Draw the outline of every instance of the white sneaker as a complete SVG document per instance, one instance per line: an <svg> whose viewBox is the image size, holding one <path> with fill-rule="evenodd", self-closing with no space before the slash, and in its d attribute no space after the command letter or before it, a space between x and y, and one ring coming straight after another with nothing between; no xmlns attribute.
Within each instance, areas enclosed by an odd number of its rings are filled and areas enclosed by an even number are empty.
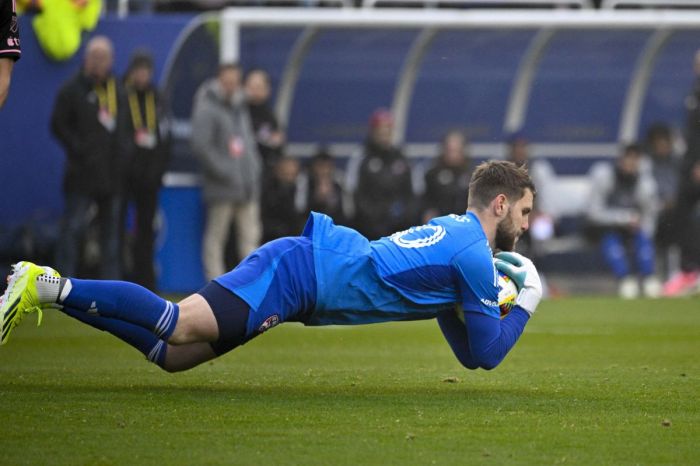
<svg viewBox="0 0 700 466"><path fill-rule="evenodd" d="M621 299L636 299L639 295L639 285L636 277L629 276L624 278L620 282L618 293Z"/></svg>
<svg viewBox="0 0 700 466"><path fill-rule="evenodd" d="M644 296L650 298L657 298L661 295L662 289L662 285L659 279L656 276L652 275L643 279L642 286Z"/></svg>

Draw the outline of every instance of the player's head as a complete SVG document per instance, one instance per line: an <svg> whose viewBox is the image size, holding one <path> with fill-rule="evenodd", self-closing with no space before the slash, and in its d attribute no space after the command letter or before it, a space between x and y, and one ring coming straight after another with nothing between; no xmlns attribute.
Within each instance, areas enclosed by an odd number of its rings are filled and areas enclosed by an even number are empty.
<svg viewBox="0 0 700 466"><path fill-rule="evenodd" d="M240 65L236 63L224 63L219 66L217 78L221 91L226 99L231 99L235 93L239 90L241 82L241 75L242 71Z"/></svg>
<svg viewBox="0 0 700 466"><path fill-rule="evenodd" d="M105 36L98 35L89 40L86 45L84 57L84 73L91 78L100 81L105 80L110 74L112 69L114 56L113 47L111 40Z"/></svg>
<svg viewBox="0 0 700 466"><path fill-rule="evenodd" d="M529 226L528 217L532 210L536 190L526 168L507 161L487 161L477 166L474 172L469 186L468 209L479 212L487 213L498 221L495 240L495 248L507 251L513 250L518 239Z"/></svg>

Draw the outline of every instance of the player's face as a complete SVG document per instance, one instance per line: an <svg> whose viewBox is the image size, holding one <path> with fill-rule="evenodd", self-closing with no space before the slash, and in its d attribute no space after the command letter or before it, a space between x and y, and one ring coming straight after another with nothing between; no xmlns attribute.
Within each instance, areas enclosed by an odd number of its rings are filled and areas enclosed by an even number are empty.
<svg viewBox="0 0 700 466"><path fill-rule="evenodd" d="M496 233L495 244L496 248L502 251L512 251L519 238L529 227L529 216L532 211L534 198L532 191L526 189L522 198L510 206L508 214L498 225Z"/></svg>

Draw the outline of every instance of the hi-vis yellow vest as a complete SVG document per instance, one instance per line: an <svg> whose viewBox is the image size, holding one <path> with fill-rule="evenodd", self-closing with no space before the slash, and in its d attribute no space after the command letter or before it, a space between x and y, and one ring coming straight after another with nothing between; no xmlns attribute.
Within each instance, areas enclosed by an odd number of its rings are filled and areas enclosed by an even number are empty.
<svg viewBox="0 0 700 466"><path fill-rule="evenodd" d="M70 58L79 50L81 43L81 34L83 30L91 31L95 28L102 10L102 0L42 0L39 5L41 12L34 17L33 26L37 39L46 55L53 60L62 61Z"/></svg>

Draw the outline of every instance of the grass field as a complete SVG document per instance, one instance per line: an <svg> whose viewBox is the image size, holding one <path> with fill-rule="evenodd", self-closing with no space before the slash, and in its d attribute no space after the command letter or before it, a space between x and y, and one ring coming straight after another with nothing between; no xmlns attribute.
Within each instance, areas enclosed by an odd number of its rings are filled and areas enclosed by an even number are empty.
<svg viewBox="0 0 700 466"><path fill-rule="evenodd" d="M494 371L466 371L457 364L434 321L388 324L350 328L304 328L293 323L279 327L219 360L183 374L168 374L147 363L139 353L114 339L55 313L46 312L43 327L35 328L31 316L14 333L9 345L0 348L0 398L3 403L0 442L0 464L87 464L266 464L325 465L348 464L493 464L666 465L700 464L700 300L622 302L611 298L545 301L509 357Z"/></svg>

